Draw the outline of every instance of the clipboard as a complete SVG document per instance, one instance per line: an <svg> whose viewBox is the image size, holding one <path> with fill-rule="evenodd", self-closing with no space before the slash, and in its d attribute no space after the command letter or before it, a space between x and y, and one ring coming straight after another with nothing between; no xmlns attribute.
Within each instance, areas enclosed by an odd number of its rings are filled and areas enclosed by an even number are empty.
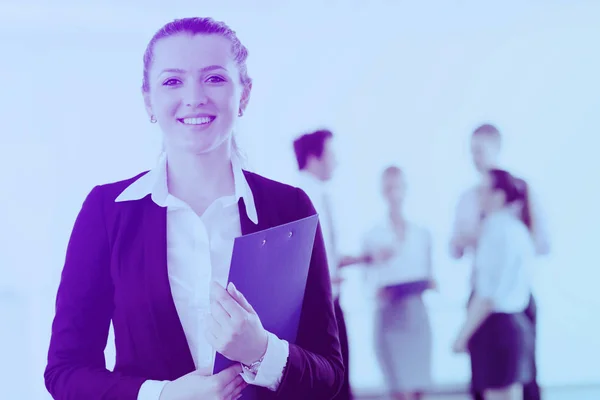
<svg viewBox="0 0 600 400"><path fill-rule="evenodd" d="M425 291L431 288L432 280L430 279L419 279L400 283L392 285L387 285L383 287L391 292L393 299L396 300L409 296L423 293Z"/></svg>
<svg viewBox="0 0 600 400"><path fill-rule="evenodd" d="M316 214L306 218L236 238L234 244L228 282L233 282L238 289L246 298L256 311L265 329L282 339L294 344L296 340L307 279L318 222L318 218ZM217 352L212 372L215 374L236 363ZM253 386L249 386L244 391L243 399L253 398Z"/></svg>

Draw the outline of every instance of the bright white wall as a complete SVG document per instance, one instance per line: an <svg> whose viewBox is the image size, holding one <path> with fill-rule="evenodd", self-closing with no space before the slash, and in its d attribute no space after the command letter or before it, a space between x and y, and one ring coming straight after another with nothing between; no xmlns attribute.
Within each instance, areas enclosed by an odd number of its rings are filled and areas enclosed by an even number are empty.
<svg viewBox="0 0 600 400"><path fill-rule="evenodd" d="M159 151L160 133L147 120L139 92L142 53L151 34L166 20L187 15L211 15L232 25L250 50L249 68L255 82L250 106L241 127L241 140L254 170L281 181L290 181L296 171L290 142L299 133L325 125L335 131L341 164L334 182L343 248L355 253L360 235L379 214L378 173L389 162L399 163L407 172L411 186L409 212L433 231L436 244L436 268L441 285L440 293L427 297L435 327L435 378L441 383L465 382L468 378L468 359L450 354L449 346L463 315L468 264L449 261L446 251L451 216L458 193L475 179L470 165L467 143L469 131L482 120L495 122L506 135L505 163L528 179L543 200L553 232L553 256L541 261L536 286L540 312L539 364L541 382L550 385L600 382L597 307L600 303L595 293L599 277L595 247L598 218L594 205L598 202L596 117L600 102L600 58L598 52L600 8L597 2L531 2L526 6L513 1L491 8L473 1L401 3L383 2L304 1L293 7L265 1L252 9L227 1L198 6L193 2L129 2L127 8L114 1L83 8L65 0L51 7L44 2L5 1L0 8L0 32L2 88L0 92L0 143L5 154L0 160L0 227L2 324L0 350L9 352L0 365L16 357L31 373L8 367L0 380L1 387L19 387L19 398L43 398L42 377L55 292L70 230L85 195L95 184L126 178L152 166ZM374 387L382 382L370 349L369 312L372 303L360 297L363 292L358 271L350 271L344 295L353 346L353 381L357 387Z"/></svg>

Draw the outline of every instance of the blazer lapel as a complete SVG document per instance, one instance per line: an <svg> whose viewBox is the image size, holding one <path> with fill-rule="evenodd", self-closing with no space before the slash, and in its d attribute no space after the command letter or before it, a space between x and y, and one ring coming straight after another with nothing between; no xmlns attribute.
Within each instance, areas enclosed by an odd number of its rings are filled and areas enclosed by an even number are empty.
<svg viewBox="0 0 600 400"><path fill-rule="evenodd" d="M240 218L241 231L242 235L245 235L257 232L261 230L266 229L267 223L265 220L266 215L261 213L258 201L260 197L260 194L255 186L251 173L244 170L243 172L253 196L258 218L258 224L254 224L249 218L246 209L245 203L242 197L238 202L238 207Z"/></svg>
<svg viewBox="0 0 600 400"><path fill-rule="evenodd" d="M167 259L167 219L166 208L157 206L148 195L143 201L144 212L141 233L144 237L145 290L150 304L150 310L155 332L156 343L155 350L161 353L169 372L168 379L175 379L194 370L195 366L173 299L168 276Z"/></svg>
<svg viewBox="0 0 600 400"><path fill-rule="evenodd" d="M258 220L260 224L254 224L250 219L247 214L245 204L243 199L238 200L238 206L240 218L240 223L242 236L260 231L262 223L260 214Z"/></svg>

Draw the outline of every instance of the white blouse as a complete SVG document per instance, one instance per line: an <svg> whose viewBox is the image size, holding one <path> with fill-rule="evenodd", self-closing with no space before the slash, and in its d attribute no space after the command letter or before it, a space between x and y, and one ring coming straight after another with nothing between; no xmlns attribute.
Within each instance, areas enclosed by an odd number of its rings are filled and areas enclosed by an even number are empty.
<svg viewBox="0 0 600 400"><path fill-rule="evenodd" d="M430 279L432 275L431 256L431 236L429 231L411 222L406 223L405 236L403 240L398 239L391 221L387 218L384 222L378 224L367 233L363 240L363 249L366 254L389 248L396 252L388 261L379 263L368 267L367 272L368 280L376 289L396 284L424 279Z"/></svg>
<svg viewBox="0 0 600 400"><path fill-rule="evenodd" d="M491 214L483 221L481 234L475 254L475 292L478 296L492 300L494 312L515 313L524 311L529 303L531 291L531 268L535 253L534 244L530 233L525 224L510 211L505 209Z"/></svg>

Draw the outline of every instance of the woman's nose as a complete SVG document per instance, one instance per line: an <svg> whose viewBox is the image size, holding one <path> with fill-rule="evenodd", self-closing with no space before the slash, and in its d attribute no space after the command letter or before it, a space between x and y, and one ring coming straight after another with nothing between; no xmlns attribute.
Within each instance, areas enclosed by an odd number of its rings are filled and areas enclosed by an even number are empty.
<svg viewBox="0 0 600 400"><path fill-rule="evenodd" d="M190 86L186 92L184 101L186 106L194 108L204 105L208 102L208 97L202 85L193 85L195 86Z"/></svg>

